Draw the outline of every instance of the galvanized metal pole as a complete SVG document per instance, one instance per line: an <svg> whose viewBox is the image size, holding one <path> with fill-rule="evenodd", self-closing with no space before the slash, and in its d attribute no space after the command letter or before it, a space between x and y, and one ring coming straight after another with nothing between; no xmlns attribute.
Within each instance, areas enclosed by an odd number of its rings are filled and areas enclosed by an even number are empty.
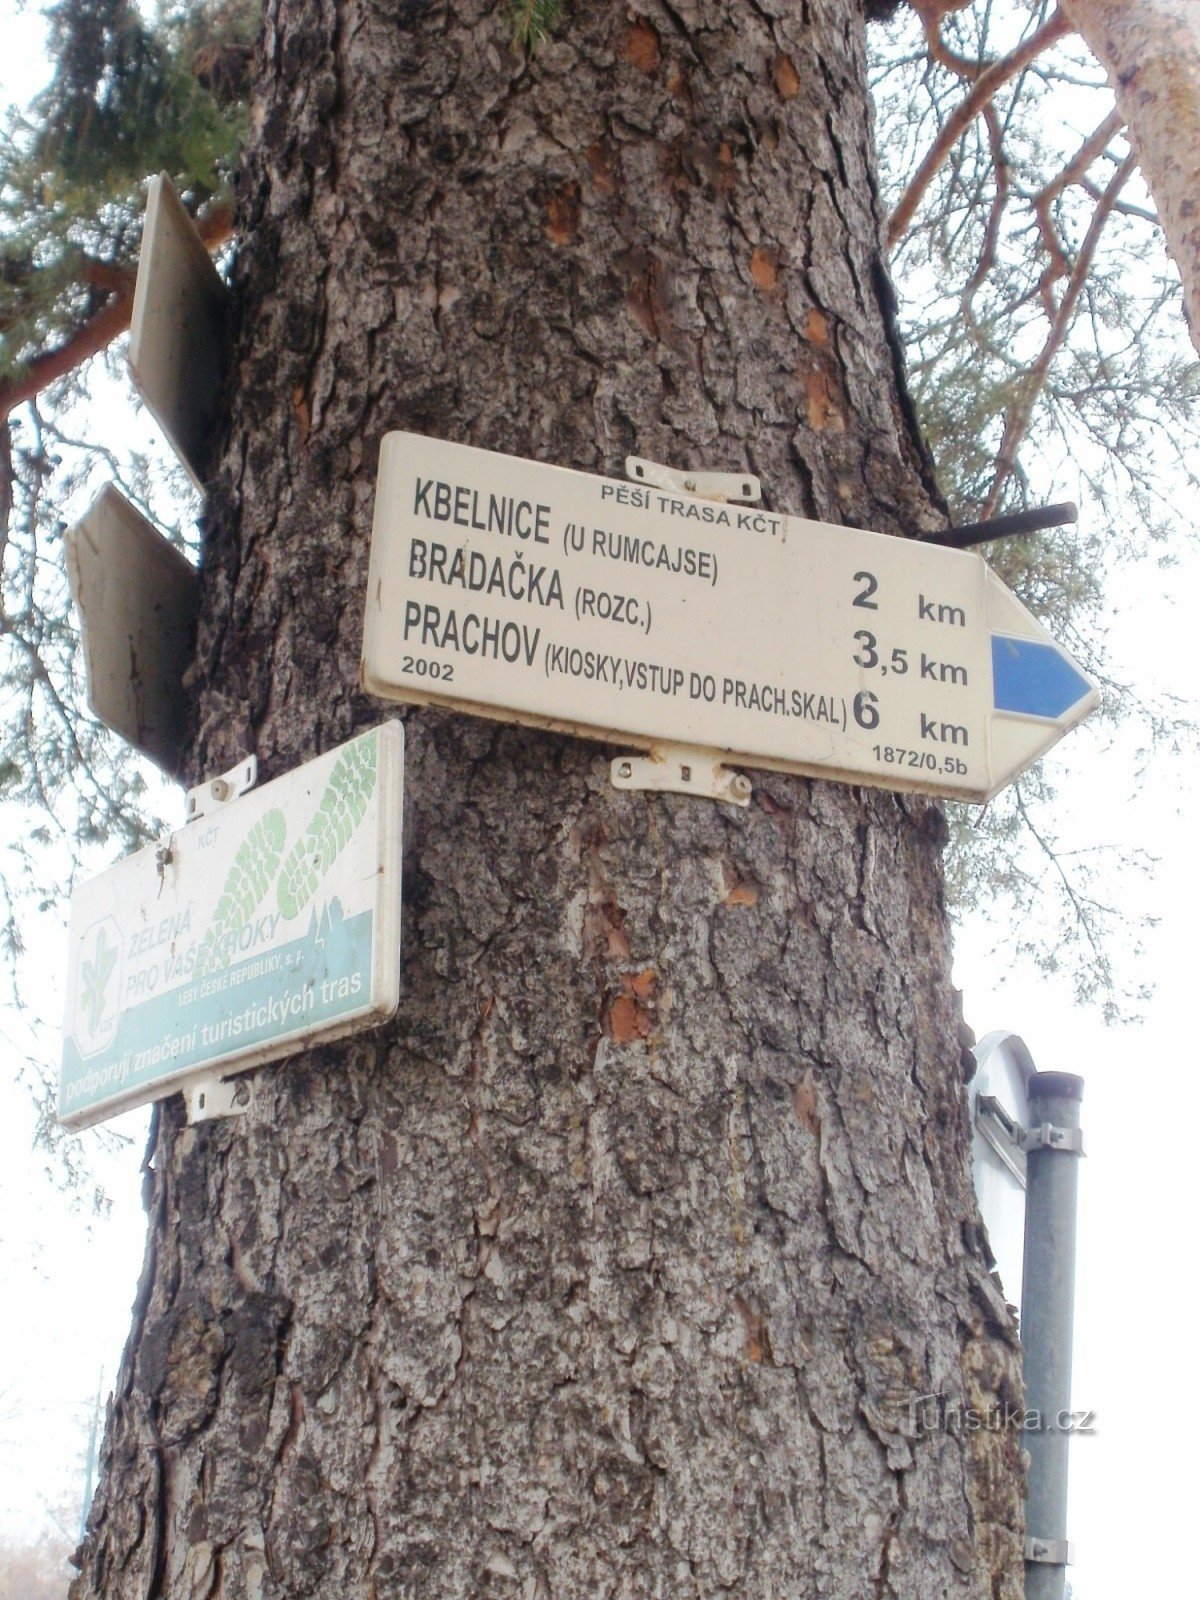
<svg viewBox="0 0 1200 1600"><path fill-rule="evenodd" d="M1023 1441L1030 1458L1026 1494L1026 1600L1064 1600L1066 1567L1071 1557L1066 1535L1078 1174L1082 1143L1079 1119L1084 1080L1068 1073L1036 1072L1028 1083L1030 1125L1026 1135L1026 1210L1021 1325L1027 1425Z"/></svg>

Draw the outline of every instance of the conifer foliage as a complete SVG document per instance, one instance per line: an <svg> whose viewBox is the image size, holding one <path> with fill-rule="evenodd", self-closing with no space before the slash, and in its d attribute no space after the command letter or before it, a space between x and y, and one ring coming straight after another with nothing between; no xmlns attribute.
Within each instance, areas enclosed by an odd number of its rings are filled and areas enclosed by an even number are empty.
<svg viewBox="0 0 1200 1600"><path fill-rule="evenodd" d="M9 112L0 135L0 705L0 801L7 809L0 942L12 957L21 949L19 901L45 902L68 881L77 851L103 839L120 851L144 840L150 826L145 775L123 749L82 711L77 624L68 600L61 531L107 476L176 532L189 507L182 478L136 452L97 446L82 399L120 369L113 343L129 325L147 177L159 170L171 173L213 249L230 237L230 178L245 123L248 74L258 10L250 0L163 6L153 16L129 0L61 0L46 11L54 77L26 109Z"/></svg>
<svg viewBox="0 0 1200 1600"><path fill-rule="evenodd" d="M174 175L193 211L226 192L243 126L254 8L243 0L225 7L172 7L150 23L133 0L63 0L47 12L55 74L47 90L6 129L0 160L0 327L5 335L0 361L0 403L8 414L30 364L59 350L87 356L82 337L101 311L130 293L147 176L163 169Z"/></svg>

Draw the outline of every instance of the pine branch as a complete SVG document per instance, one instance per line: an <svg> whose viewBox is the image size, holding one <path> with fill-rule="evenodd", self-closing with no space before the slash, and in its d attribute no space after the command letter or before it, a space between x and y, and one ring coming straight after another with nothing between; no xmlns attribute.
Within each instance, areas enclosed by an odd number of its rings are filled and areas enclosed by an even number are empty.
<svg viewBox="0 0 1200 1600"><path fill-rule="evenodd" d="M3 576L9 533L10 520L13 504L13 479L12 436L7 417L0 421L0 581ZM0 608L2 608L2 589L0 589Z"/></svg>
<svg viewBox="0 0 1200 1600"><path fill-rule="evenodd" d="M51 384L70 374L129 328L134 296L134 277L130 269L85 259L75 283L108 292L106 303L91 315L63 343L31 359L17 375L0 382L0 423L7 419L16 407L28 401ZM222 201L212 206L197 221L198 232L210 253L219 249L233 236L232 204Z"/></svg>
<svg viewBox="0 0 1200 1600"><path fill-rule="evenodd" d="M1121 117L1115 109L1080 146L1076 153L1063 167L1032 199L1032 205L1050 260L1038 284L1047 316L1053 318L1057 312L1052 297L1052 284L1069 274L1069 264L1051 213L1052 204L1070 184L1081 183L1091 165L1103 153L1111 139L1124 124ZM1101 196L1094 192L1093 196L1099 203Z"/></svg>
<svg viewBox="0 0 1200 1600"><path fill-rule="evenodd" d="M892 250L907 230L931 182L962 135L1004 85L1023 70L1040 54L1073 29L1061 11L1057 12L1012 52L994 62L982 71L969 92L950 115L901 197L888 222L887 247Z"/></svg>
<svg viewBox="0 0 1200 1600"><path fill-rule="evenodd" d="M37 305L44 295L47 302L71 288L86 288L96 290L106 295L120 294L133 287L134 276L130 269L114 262L105 261L83 254L72 259L69 271L64 273L61 262L52 267L33 270L18 288L19 294L23 294L9 312L0 312L0 335L9 335L29 314L29 303ZM49 289L43 289L42 284L49 279Z"/></svg>
<svg viewBox="0 0 1200 1600"><path fill-rule="evenodd" d="M1115 987L1108 955L1095 923L1096 912L1113 914L1113 907L1100 906L1092 899L1085 899L1063 866L1063 854L1038 828L1026 804L1020 781L1014 785L1014 798L1018 814L1024 826L1058 876L1062 891L1075 916L1077 927L1087 941L1104 987L1111 992Z"/></svg>
<svg viewBox="0 0 1200 1600"><path fill-rule="evenodd" d="M942 35L941 26L946 16L957 7L940 0L910 0L918 14L925 39L929 59L961 78L973 79L986 69L987 62L967 57L951 49Z"/></svg>
<svg viewBox="0 0 1200 1600"><path fill-rule="evenodd" d="M993 164L996 187L985 233L984 242L974 271L964 290L962 301L963 310L968 317L972 317L972 302L976 293L992 271L997 261L1001 226L1011 187L1010 170L1003 148L1002 128L994 106L989 104L983 112Z"/></svg>
<svg viewBox="0 0 1200 1600"><path fill-rule="evenodd" d="M997 456L993 482L979 514L982 521L995 515L1005 485L1015 469L1018 450L1028 428L1033 407L1045 386L1051 365L1065 338L1077 301L1087 279L1100 236L1122 188L1137 166L1131 152L1120 165L1096 207L1039 356L1027 373L1006 416L1002 443Z"/></svg>

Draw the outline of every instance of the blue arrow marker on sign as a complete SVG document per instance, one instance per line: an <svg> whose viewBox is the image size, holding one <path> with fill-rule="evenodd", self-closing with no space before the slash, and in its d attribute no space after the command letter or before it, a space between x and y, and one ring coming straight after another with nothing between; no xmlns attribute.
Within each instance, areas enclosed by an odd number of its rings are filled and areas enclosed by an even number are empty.
<svg viewBox="0 0 1200 1600"><path fill-rule="evenodd" d="M1091 691L1092 685L1055 645L992 634L992 645L994 705L996 710L1056 720Z"/></svg>

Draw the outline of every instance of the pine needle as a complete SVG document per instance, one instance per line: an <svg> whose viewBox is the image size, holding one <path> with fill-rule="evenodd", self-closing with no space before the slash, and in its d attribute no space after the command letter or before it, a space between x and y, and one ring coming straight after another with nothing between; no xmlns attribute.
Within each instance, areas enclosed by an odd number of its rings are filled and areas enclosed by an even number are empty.
<svg viewBox="0 0 1200 1600"><path fill-rule="evenodd" d="M515 42L524 49L533 50L543 43L562 19L566 0L510 0L509 11Z"/></svg>

